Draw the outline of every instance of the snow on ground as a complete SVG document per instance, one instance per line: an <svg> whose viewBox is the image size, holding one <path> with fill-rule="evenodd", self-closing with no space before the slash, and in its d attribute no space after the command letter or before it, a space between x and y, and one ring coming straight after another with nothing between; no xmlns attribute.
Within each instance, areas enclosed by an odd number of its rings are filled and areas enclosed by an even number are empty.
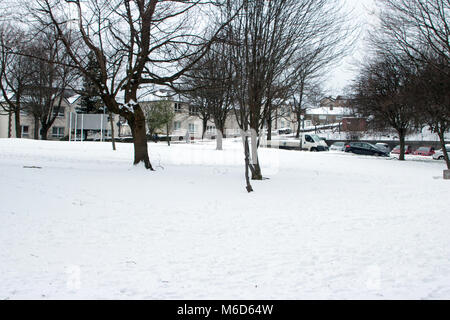
<svg viewBox="0 0 450 320"><path fill-rule="evenodd" d="M271 179L252 183L256 192L247 195L244 186L241 144L225 141L225 151L216 151L213 144L149 144L151 158L158 171L152 172L132 166L132 144L118 144L118 151L112 152L110 143L90 142L59 142L7 139L0 139L0 299L110 299L323 299L327 298L386 299L450 299L450 182L442 179L443 162L430 160L401 162L397 160L330 152L316 153L270 149L259 150L264 174Z"/></svg>

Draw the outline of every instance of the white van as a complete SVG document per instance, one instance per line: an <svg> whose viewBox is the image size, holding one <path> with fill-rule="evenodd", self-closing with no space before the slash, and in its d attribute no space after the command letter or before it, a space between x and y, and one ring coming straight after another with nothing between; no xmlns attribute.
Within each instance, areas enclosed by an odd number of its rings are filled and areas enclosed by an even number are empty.
<svg viewBox="0 0 450 320"><path fill-rule="evenodd" d="M329 148L325 141L315 134L304 133L301 137L300 142L300 148L301 150L312 151L327 151L330 149Z"/></svg>
<svg viewBox="0 0 450 320"><path fill-rule="evenodd" d="M287 139L275 139L271 141L261 141L261 146L263 147L270 146L274 147L278 147L282 149L297 149L309 151L327 151L329 150L328 146L325 141L316 135L307 133L301 135L300 139L293 139L295 138Z"/></svg>

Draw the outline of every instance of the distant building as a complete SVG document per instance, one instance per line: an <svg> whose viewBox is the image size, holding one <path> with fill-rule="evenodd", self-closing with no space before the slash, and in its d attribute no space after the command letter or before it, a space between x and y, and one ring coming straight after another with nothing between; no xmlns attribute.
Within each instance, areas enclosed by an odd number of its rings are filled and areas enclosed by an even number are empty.
<svg viewBox="0 0 450 320"><path fill-rule="evenodd" d="M72 128L71 135L74 139L75 125L78 130L78 140L82 127L84 133L90 137L99 138L102 129L102 137L108 137L111 133L109 115L83 115L79 114L80 96L73 94L64 98L56 119L48 133L48 140L58 140L69 136L70 127ZM169 125L169 134L172 140L182 140L188 137L192 139L202 139L203 122L196 107L190 104L188 100L167 90L161 90L140 98L139 103L144 109L149 106L163 99L170 101L175 115L173 120ZM355 116L351 107L351 100L338 96L337 98L327 97L321 100L319 107L307 109L302 117L302 128L332 124L337 124L344 131L365 131L367 125L365 120ZM295 132L297 128L297 121L295 113L291 109L291 105L283 104L273 110L272 117L272 131L287 132ZM33 116L22 111L21 117L22 138L34 138L35 122ZM132 136L131 129L126 120L118 115L113 115L113 125L116 137ZM234 113L230 110L225 127L225 136L238 136L241 132ZM9 115L0 108L0 138L8 138L8 131ZM214 123L211 118L206 124L205 138L215 138L218 134ZM15 137L14 115L12 115L11 127L12 137ZM161 128L157 133L161 135L167 135L166 128Z"/></svg>
<svg viewBox="0 0 450 320"><path fill-rule="evenodd" d="M323 98L320 102L320 106L316 108L311 108L306 110L305 119L305 126L315 126L331 124L336 124L341 123L344 117L348 117L353 115L353 111L350 105L349 100L339 96L335 99L331 97Z"/></svg>
<svg viewBox="0 0 450 320"><path fill-rule="evenodd" d="M79 96L68 93L62 100L54 122L47 133L47 140L60 140L69 136L70 127L72 130L71 134L73 140L75 137L75 125L78 129L78 139L80 139L82 127L86 135L90 132L89 119L84 120L80 113L76 116L79 103ZM32 139L37 138L41 139L40 123L35 119L33 115L24 108L20 113L21 134L23 139L24 138ZM14 114L10 115L1 108L0 111L0 138L8 138L8 130L10 127L11 133L11 137L15 137L15 127ZM106 115L103 127L103 134L105 137L109 136L111 131L110 124L107 120L108 115ZM118 128L116 123L119 117L115 115L113 123L117 133ZM96 124L95 127L99 128L102 126ZM11 126L8 125L11 120Z"/></svg>
<svg viewBox="0 0 450 320"><path fill-rule="evenodd" d="M48 131L47 139L52 140L58 140L62 138L66 135L68 135L68 115L73 109L67 98L62 98L61 105L56 115L55 121ZM25 109L20 111L20 116L21 134L22 138L34 139L36 133L40 137L40 123L35 119L31 113ZM2 109L0 112L0 138L8 138L8 129L10 128L11 132L11 137L15 137L16 130L15 125L14 114L10 115ZM11 127L8 126L11 119Z"/></svg>

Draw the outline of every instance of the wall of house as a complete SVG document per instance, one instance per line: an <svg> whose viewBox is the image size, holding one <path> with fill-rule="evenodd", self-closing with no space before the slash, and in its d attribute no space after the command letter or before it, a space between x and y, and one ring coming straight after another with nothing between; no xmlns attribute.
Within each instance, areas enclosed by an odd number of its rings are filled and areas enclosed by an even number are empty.
<svg viewBox="0 0 450 320"><path fill-rule="evenodd" d="M69 136L69 132L70 128L69 124L70 118L70 112L74 118L76 104L71 105L68 101L64 100L61 106L64 110L64 114L57 116L53 124L49 129L47 139L50 140L60 140L61 138ZM35 123L33 115L22 112L21 115L22 138L34 139L34 134ZM0 138L8 138L8 115L0 112ZM118 134L118 128L117 124L119 117L118 115L113 115L113 124L116 137ZM111 130L110 122L107 122L104 129L110 134ZM13 115L12 124L12 135L15 136L15 126L14 117ZM74 134L75 122L73 118L72 121L72 135ZM77 125L80 130L80 122Z"/></svg>
<svg viewBox="0 0 450 320"><path fill-rule="evenodd" d="M8 134L9 118L7 113L0 109L0 138L8 138Z"/></svg>
<svg viewBox="0 0 450 320"><path fill-rule="evenodd" d="M367 123L365 119L361 118L344 118L342 121L342 131L348 131L346 132L356 131L360 132L361 131L366 131L367 129Z"/></svg>
<svg viewBox="0 0 450 320"><path fill-rule="evenodd" d="M65 136L69 135L69 114L74 111L73 107L64 99L61 104L61 108L64 108L64 113L57 116L53 124L50 128L47 134L47 140L59 140ZM22 130L23 136L21 137L32 139L34 138L34 134L35 122L34 118L31 114L23 113L21 115L21 127L28 127L28 133L25 132L25 130Z"/></svg>

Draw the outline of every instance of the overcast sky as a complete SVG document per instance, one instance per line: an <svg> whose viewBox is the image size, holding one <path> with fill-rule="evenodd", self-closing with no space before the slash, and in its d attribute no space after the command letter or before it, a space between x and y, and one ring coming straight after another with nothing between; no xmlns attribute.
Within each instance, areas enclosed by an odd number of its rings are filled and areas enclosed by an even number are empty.
<svg viewBox="0 0 450 320"><path fill-rule="evenodd" d="M361 33L355 46L355 48L351 54L345 58L343 60L329 75L327 83L325 84L326 94L335 96L340 94L344 94L344 88L350 84L357 74L358 67L361 61L364 57L367 50L367 45L365 39L367 32L371 27L373 22L375 19L373 13L375 0L345 0L347 9L352 11L352 17L361 26Z"/></svg>

